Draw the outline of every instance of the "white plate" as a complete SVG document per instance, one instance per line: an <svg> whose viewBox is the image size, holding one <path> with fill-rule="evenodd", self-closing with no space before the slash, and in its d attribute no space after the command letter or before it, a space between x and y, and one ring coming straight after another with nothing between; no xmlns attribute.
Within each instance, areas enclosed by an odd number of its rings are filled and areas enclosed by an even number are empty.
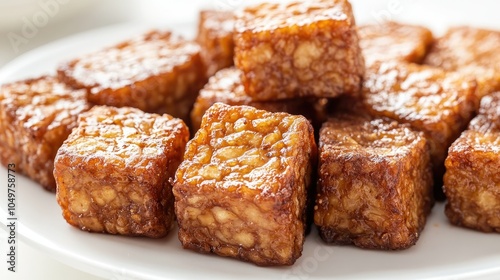
<svg viewBox="0 0 500 280"><path fill-rule="evenodd" d="M444 216L442 203L436 205L417 244L408 250L391 252L363 250L349 246L329 246L320 241L315 230L307 238L302 256L292 267L264 268L231 259L199 254L182 249L175 230L166 239L156 240L141 238L131 238L83 232L70 226L63 220L60 209L55 200L54 194L46 192L37 183L17 174L17 199L18 235L30 244L66 264L99 276L115 279L248 279L262 278L273 279L324 279L328 278L357 279L373 278L384 279L419 278L435 279L468 278L495 274L500 276L500 240L498 234L485 234L451 226ZM78 35L47 45L20 57L0 71L0 84L6 82L53 71L58 62L109 44L138 33L147 28L134 25L120 25ZM400 0L404 8L400 14L392 15L394 19L403 18L411 22L432 21L433 17L420 18L416 13L428 10L428 14L440 14L439 6L433 1ZM389 1L374 1L366 8L361 1L354 1L359 23L373 19L373 15L383 10ZM7 204L6 191L7 171L2 167L0 173L0 222L5 230ZM500 27L496 13L490 13L491 19L483 19L488 9L484 7L485 14L467 13L470 17L464 18L464 23L495 27ZM438 23L428 24L437 30L444 30L446 24L455 23L456 19L442 12ZM194 34L194 20L192 24L169 26L174 30L189 35ZM462 12L472 8L473 2L449 2ZM485 1L494 6L495 2ZM229 0L230 4L238 1Z"/></svg>

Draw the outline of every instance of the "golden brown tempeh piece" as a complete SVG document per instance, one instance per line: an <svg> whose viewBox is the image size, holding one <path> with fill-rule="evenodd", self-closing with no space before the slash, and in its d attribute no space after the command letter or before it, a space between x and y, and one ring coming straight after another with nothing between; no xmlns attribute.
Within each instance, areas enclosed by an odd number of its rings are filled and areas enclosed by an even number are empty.
<svg viewBox="0 0 500 280"><path fill-rule="evenodd" d="M224 256L237 258L264 266L275 265L292 265L301 254L304 240L306 200L316 153L312 126L306 118L285 113L272 113L246 106L231 106L216 102L204 115L201 127L187 146L183 161L177 171L174 185L175 209L179 226L179 238L184 247L203 253L213 253Z"/></svg>
<svg viewBox="0 0 500 280"><path fill-rule="evenodd" d="M198 44L183 39L168 32L161 32L155 30L111 47L75 59L59 66L58 73L61 80L73 87L88 89L88 100L94 104L121 107L128 106L138 108L147 112L162 114L166 113L187 120L192 106L200 89L206 81L206 71L200 55L200 48Z"/></svg>
<svg viewBox="0 0 500 280"><path fill-rule="evenodd" d="M476 77L478 84L477 94L479 98L496 91L500 91L500 53L497 48L500 44L500 31L496 31L465 26L451 27L445 35L437 39L424 62L426 64L439 67L449 71L458 71L470 76Z"/></svg>
<svg viewBox="0 0 500 280"><path fill-rule="evenodd" d="M17 169L39 183L48 190L55 191L56 186L53 174L54 160L58 149L76 125L77 118L80 113L87 111L90 107L85 98L85 90L73 90L52 76L43 76L38 78L20 81L4 85L0 89L0 159L3 165L15 164Z"/></svg>
<svg viewBox="0 0 500 280"><path fill-rule="evenodd" d="M319 228L320 235L324 241L340 244L352 244L364 248L393 250L407 248L415 244L424 226L432 205L432 174L430 166L429 148L426 140L422 133L412 131L408 125L402 125L393 120L385 119L374 119L370 117L342 114L338 114L324 123L320 132L319 149L319 171L318 192L315 209L315 223Z"/></svg>
<svg viewBox="0 0 500 280"><path fill-rule="evenodd" d="M173 226L174 218L174 200L169 178L173 177L178 166L182 160L184 149L189 137L189 131L183 121L170 116L145 113L138 109L126 107L120 108L104 106L97 106L80 116L78 125L59 150L56 157L54 173L57 183L57 200L63 211L63 216L69 224L86 231L135 236L144 236L156 238L165 236Z"/></svg>
<svg viewBox="0 0 500 280"><path fill-rule="evenodd" d="M374 24L359 26L358 31L360 39L360 45L365 58L366 64L369 65L377 61L387 62L388 61L395 61L419 63L423 60L433 40L433 36L431 31L425 27L394 22L386 22L379 24Z"/></svg>
<svg viewBox="0 0 500 280"><path fill-rule="evenodd" d="M356 95L359 91L364 70L364 63L351 6L347 0L319 0L315 1L296 1L289 3L266 3L250 7L237 14L234 39L235 43L235 64L243 73L242 80L247 94L256 100L267 100L284 99L296 97L334 97L344 94Z"/></svg>
<svg viewBox="0 0 500 280"><path fill-rule="evenodd" d="M479 115L472 120L468 128L451 146L446 161L446 172L444 178L444 190L448 200L445 213L453 224L486 232L500 232L500 123L500 91L482 98Z"/></svg>

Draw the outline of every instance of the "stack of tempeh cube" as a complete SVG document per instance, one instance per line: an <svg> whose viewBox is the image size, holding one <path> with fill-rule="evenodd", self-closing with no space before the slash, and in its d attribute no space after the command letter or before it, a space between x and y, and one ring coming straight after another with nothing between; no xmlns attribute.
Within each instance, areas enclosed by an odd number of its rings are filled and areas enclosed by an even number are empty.
<svg viewBox="0 0 500 280"><path fill-rule="evenodd" d="M233 38L235 67L223 69L216 73L200 93L191 116L193 124L200 124L199 130L188 144L184 160L177 172L173 190L175 197L180 239L184 247L198 251L243 259L261 265L291 265L300 256L305 238L308 194L315 193L311 184L316 163L316 145L312 126L306 118L317 124L323 99L344 95L357 96L365 68L351 6L346 0L323 0L277 4L266 3L244 9L233 16L227 13L220 17L215 16L207 23L207 13L202 13L199 42L207 42L206 34L216 34L205 30L213 27L213 19L234 22ZM220 65L214 53L223 48L213 48L213 44L204 44L206 57L216 58L213 65ZM278 112L284 111L301 116ZM233 57L228 51L226 57ZM215 38L209 42L220 41Z"/></svg>
<svg viewBox="0 0 500 280"><path fill-rule="evenodd" d="M270 111L285 111L292 114L302 114L312 121L319 130L319 152L317 196L315 200L314 220L324 241L342 244L351 243L364 248L387 249L404 249L416 243L435 199L443 200L443 185L444 163L449 147L466 127L477 111L480 98L500 89L499 68L500 59L494 46L498 44L499 32L469 28L453 28L435 42L431 31L424 27L390 22L355 27L348 3L344 1L314 1L302 3L258 5L233 14L205 11L200 19L199 40L206 54L225 47L214 48L217 37L210 39L202 34L217 34L210 28L234 23L233 40L224 41L236 47L222 55L225 61L233 57L235 65L218 71L200 92L191 115L192 123L198 125L204 120L209 123L211 111L204 113L211 105L220 102L231 105L247 105ZM202 251L241 257L236 251L224 252L220 247L236 241L225 236L232 234L230 230L220 233L199 221L191 222L187 216L180 224L185 246ZM221 52L207 56L214 58L211 65L220 65ZM200 237L201 227L212 233L210 240ZM185 177L178 178L179 187L185 189ZM363 67L358 45L361 50L367 66ZM500 200L494 199L495 209L500 209ZM203 24L210 13L211 24ZM463 59L461 52L469 53L469 58ZM330 102L328 106L318 106L326 101ZM225 38L231 38L226 28ZM244 252L246 248L241 243L239 247ZM202 208L197 200L196 209ZM358 35L351 33L356 27ZM452 41L465 41L461 45ZM188 230L194 230L188 238ZM362 74L362 81L356 80ZM252 240L260 235L254 234Z"/></svg>
<svg viewBox="0 0 500 280"><path fill-rule="evenodd" d="M311 0L280 4L264 3L235 12L201 11L196 42L185 40L169 32L153 31L60 65L57 76L45 76L4 85L0 90L0 158L3 164L15 163L20 170L49 190L55 191L65 219L72 225L87 231L158 238L167 235L174 224L174 211L179 227L179 238L184 248L236 258L262 265L291 265L300 257L311 215L323 241L339 244L353 244L363 248L393 250L408 248L417 242L435 199L443 199L442 186L448 199L446 213L452 223L484 231L500 231L500 145L499 140L500 92L500 32L466 27L452 28L436 41L428 28L392 22L357 26L348 0Z"/></svg>
<svg viewBox="0 0 500 280"><path fill-rule="evenodd" d="M193 103L200 89L206 81L206 69L201 57L201 50L198 44L174 35L170 32L150 31L135 38L95 52L81 56L58 66L58 76L44 76L37 79L21 81L1 86L0 95L1 159L3 164L15 163L20 171L37 181L50 191L55 191L65 219L71 224L87 231L136 236L165 237L174 225L174 200L169 179L173 177L182 159L185 147L190 135L188 127L180 118L187 120Z"/></svg>
<svg viewBox="0 0 500 280"><path fill-rule="evenodd" d="M339 111L345 111L345 115L360 115L347 120L334 114L324 124L319 136L318 195L315 208L315 221L325 242L352 243L366 248L401 249L413 245L417 239L432 205L429 145L423 134L412 131L408 125L398 124L381 114L370 116L364 113L362 92L368 87L361 82L363 76L368 77L370 72L366 73L356 28L350 6L346 1L317 1L285 5L265 4L249 8L236 15L234 38L236 67L223 69L214 76L200 93L191 116L193 123L199 123L205 109L218 101L233 105L250 105L262 109L283 110L275 104L293 104L299 100L312 117L319 115L306 108L306 104L339 97L352 101ZM375 27L365 27L361 43L371 62L383 59L398 61L413 60L422 60L432 39L431 32L424 28L387 23L388 32L384 26L379 32ZM233 234L231 230L222 231L223 242L216 231L208 238L202 239L198 232L203 230L214 231L201 222L182 217L179 221L181 234L191 238L184 238L184 246L242 258L236 250L229 253L221 252L220 247L236 241L225 235ZM377 57L376 41L384 37L391 39L392 47L399 51L391 57ZM399 96L396 87L408 77L403 72L392 90L388 84L389 99L394 100ZM186 178L180 177L174 187L183 189L182 197L186 197ZM247 233L252 231L251 218L241 218ZM343 135L356 144L352 147L342 139L334 140L337 135ZM386 79L391 74L377 73L374 66L374 78ZM263 238L255 228L252 240ZM412 43L397 41L411 37ZM207 223L218 229L222 225L215 223ZM227 20L234 21L234 16L225 15ZM209 121L211 110L203 118ZM417 82L426 83L432 77ZM254 251L255 243L247 249ZM400 100L408 96L403 92ZM191 189L196 189L197 182ZM443 74L437 70L437 75Z"/></svg>

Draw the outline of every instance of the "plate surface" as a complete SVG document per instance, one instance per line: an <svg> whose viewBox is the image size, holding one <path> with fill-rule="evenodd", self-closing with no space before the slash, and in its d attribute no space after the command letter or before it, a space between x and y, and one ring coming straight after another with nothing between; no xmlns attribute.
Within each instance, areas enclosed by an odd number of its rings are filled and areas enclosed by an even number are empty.
<svg viewBox="0 0 500 280"><path fill-rule="evenodd" d="M474 278L494 274L500 277L500 236L496 234L485 234L451 226L444 216L442 203L436 205L417 244L408 250L392 252L363 250L348 246L327 246L318 237L314 230L307 238L302 256L292 267L263 268L231 259L199 254L182 249L175 229L166 239L152 240L144 238L131 238L83 232L68 225L63 219L54 195L45 191L35 182L17 174L16 204L18 237L64 263L93 274L112 279L249 279L261 278L270 279L323 279L339 277L343 279L390 279L413 278L440 279ZM148 27L135 25L114 26L77 35L50 44L23 55L2 69L0 73L0 84L45 73L53 73L59 62L110 44L146 30ZM499 4L493 1L478 1L489 5L482 13L466 12L479 4L453 1L425 1L400 0L403 10L396 14L384 14L390 1L354 1L358 23L377 19L381 15L390 15L392 19L402 19L413 23L432 21L445 7L443 3L453 5L449 13L442 13L438 21L428 25L440 33L448 25L457 23L456 14L463 12L462 24L473 24L500 29L499 19L495 17L498 13L488 13L489 9L499 11ZM7 169L0 167L0 222L6 230L7 192ZM187 36L193 36L196 26L194 21L190 24L164 25ZM424 11L429 11L427 16L418 15ZM226 1L233 4L239 1Z"/></svg>

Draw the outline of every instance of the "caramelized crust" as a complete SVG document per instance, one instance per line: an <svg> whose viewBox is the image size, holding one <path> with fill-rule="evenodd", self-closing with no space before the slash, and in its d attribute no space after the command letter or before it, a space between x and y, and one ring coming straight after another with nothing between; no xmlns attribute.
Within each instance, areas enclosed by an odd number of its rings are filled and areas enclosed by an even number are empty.
<svg viewBox="0 0 500 280"><path fill-rule="evenodd" d="M73 60L60 66L58 70L59 77L66 83L75 88L83 88L88 90L88 100L94 104L121 107L128 106L138 108L144 111L162 114L167 113L176 117L187 119L193 103L199 90L206 81L204 65L201 58L199 45L182 39L173 35L169 32L152 31L136 38Z"/></svg>
<svg viewBox="0 0 500 280"><path fill-rule="evenodd" d="M292 114L299 114L303 115L315 124L320 122L325 108L324 101L312 99L308 100L298 98L294 99L279 100L273 101L256 101L249 96L245 91L241 79L241 71L234 67L221 70L214 75L200 92L194 105L191 114L191 124L195 132L200 126L203 115L209 107L218 102L230 105L247 105L255 108L272 112L286 112Z"/></svg>
<svg viewBox="0 0 500 280"><path fill-rule="evenodd" d="M373 119L369 117L343 114L338 114L324 124L320 132L319 149L319 171L318 192L315 209L315 223L319 228L320 235L324 241L340 244L353 244L363 248L393 250L407 248L415 244L424 226L432 205L432 175L430 165L429 148L423 134L412 131L409 127L387 119Z"/></svg>
<svg viewBox="0 0 500 280"><path fill-rule="evenodd" d="M20 81L5 85L0 88L0 160L3 165L15 164L18 171L23 173L39 183L48 190L55 191L56 186L53 174L54 158L58 149L76 125L77 118L80 113L87 111L90 107L85 98L85 90L72 90L52 76L43 76L38 78Z"/></svg>
<svg viewBox="0 0 500 280"><path fill-rule="evenodd" d="M444 36L436 40L424 63L430 65L440 67L446 70L463 72L463 74L476 77L478 84L477 95L482 97L495 91L500 90L500 53L497 48L500 44L500 32L491 30L462 26L450 28Z"/></svg>
<svg viewBox="0 0 500 280"><path fill-rule="evenodd" d="M497 48L500 43L500 32L496 31L463 26L450 28L444 36L436 40L431 51L424 61L428 64L441 67L447 70L457 70L462 67L470 65L479 65L488 68L499 68L500 54Z"/></svg>
<svg viewBox="0 0 500 280"><path fill-rule="evenodd" d="M431 158L437 182L444 172L444 162L448 148L466 127L478 105L478 100L475 94L476 84L474 80L457 73L449 73L437 68L413 64L395 63L375 63L367 70L362 94L364 104L372 114L391 118L403 123L409 123L415 130L423 131L430 145Z"/></svg>
<svg viewBox="0 0 500 280"><path fill-rule="evenodd" d="M285 113L272 113L246 106L230 106L217 102L204 115L200 129L187 146L183 161L177 171L174 184L175 208L179 226L179 238L184 247L200 252L207 253L211 252L222 256L233 257L265 266L272 265L292 265L301 254L304 239L306 198L310 182L312 166L316 159L316 148L311 124L302 116L296 116Z"/></svg>
<svg viewBox="0 0 500 280"><path fill-rule="evenodd" d="M358 94L364 70L364 61L362 56L351 6L347 0L318 0L316 1L298 1L278 4L266 3L250 7L237 14L234 39L235 43L235 65L243 71L242 80L247 94L256 100L270 100L309 96L318 97L333 97L343 94Z"/></svg>
<svg viewBox="0 0 500 280"><path fill-rule="evenodd" d="M452 224L487 232L500 232L500 121L500 92L482 98L480 114L472 120L467 130L451 145L446 162L446 172L444 178L444 190L448 201L445 212Z"/></svg>
<svg viewBox="0 0 500 280"><path fill-rule="evenodd" d="M358 28L358 32L360 39L360 45L364 55L366 63L370 65L376 61L397 61L419 63L423 60L433 40L433 36L431 31L425 27L405 24L394 22L385 22L380 24L363 25Z"/></svg>
<svg viewBox="0 0 500 280"><path fill-rule="evenodd" d="M202 55L207 67L207 76L212 76L219 70L234 65L233 56L234 58L234 43L233 39L234 21L234 13L230 11L203 10L200 13L197 38L196 40L200 45L202 49Z"/></svg>
<svg viewBox="0 0 500 280"><path fill-rule="evenodd" d="M158 238L167 235L174 222L173 196L169 180L182 160L183 153L189 137L189 130L182 120L166 115L147 114L137 109L128 107L118 108L103 106L96 106L91 110L80 116L79 123L57 153L54 172L57 183L57 200L63 211L63 216L69 224L86 231Z"/></svg>

